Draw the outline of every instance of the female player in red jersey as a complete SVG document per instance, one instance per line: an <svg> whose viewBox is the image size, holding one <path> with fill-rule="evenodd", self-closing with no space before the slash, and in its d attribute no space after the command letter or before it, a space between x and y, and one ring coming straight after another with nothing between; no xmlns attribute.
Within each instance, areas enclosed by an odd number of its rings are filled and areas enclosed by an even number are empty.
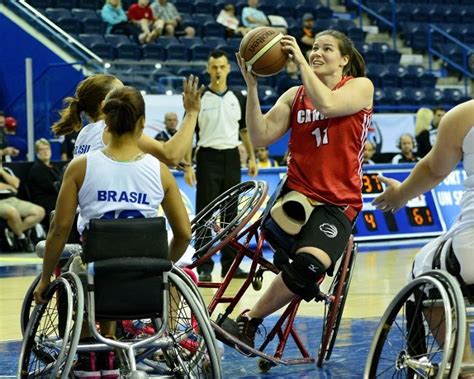
<svg viewBox="0 0 474 379"><path fill-rule="evenodd" d="M287 234L293 235L294 241L288 254L293 262L284 265L281 272L253 308L238 317L239 337L246 344L253 346L256 329L265 317L286 305L297 295L308 301L312 300L319 292L317 281L342 255L350 237L354 220L362 208L361 179L364 144L371 121L374 89L372 82L365 75L365 62L349 38L339 31L325 30L316 35L308 63L293 36L284 36L281 40L282 49L299 68L303 85L288 89L266 114L262 114L258 97L256 77L249 71L242 57L237 56L240 68L247 85L247 100L246 123L255 147L268 146L290 130L287 182L270 213L275 223Z"/></svg>

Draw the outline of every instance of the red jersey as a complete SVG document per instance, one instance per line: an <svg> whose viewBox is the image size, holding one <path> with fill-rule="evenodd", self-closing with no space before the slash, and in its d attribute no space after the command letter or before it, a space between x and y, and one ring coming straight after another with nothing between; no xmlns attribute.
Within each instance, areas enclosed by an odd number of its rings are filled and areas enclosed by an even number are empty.
<svg viewBox="0 0 474 379"><path fill-rule="evenodd" d="M300 86L294 99L291 111L288 168L288 179L287 184L290 189L295 190L319 202L340 206L349 206L358 212L362 209L362 197L361 193L362 181L362 166L364 146L368 131L371 124L372 110L362 110L354 114L340 117L328 118L321 114L306 95L304 87ZM336 85L335 90L341 87L353 77L345 77Z"/></svg>
<svg viewBox="0 0 474 379"><path fill-rule="evenodd" d="M133 20L138 21L144 18L149 19L147 20L153 21L154 19L154 15L152 10L148 4L146 7L141 7L137 4L139 3L134 3L129 7L128 12L128 16L129 20Z"/></svg>

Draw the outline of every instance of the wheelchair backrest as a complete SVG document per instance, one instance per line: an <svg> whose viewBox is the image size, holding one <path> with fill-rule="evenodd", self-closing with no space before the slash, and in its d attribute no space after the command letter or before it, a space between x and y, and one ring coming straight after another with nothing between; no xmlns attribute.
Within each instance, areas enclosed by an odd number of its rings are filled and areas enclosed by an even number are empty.
<svg viewBox="0 0 474 379"><path fill-rule="evenodd" d="M83 235L83 249L82 258L85 263L107 259L125 257L150 257L155 258L168 259L168 244L166 227L166 223L164 217L157 217L155 218L136 218L107 220L99 219L94 219L90 220L89 227Z"/></svg>

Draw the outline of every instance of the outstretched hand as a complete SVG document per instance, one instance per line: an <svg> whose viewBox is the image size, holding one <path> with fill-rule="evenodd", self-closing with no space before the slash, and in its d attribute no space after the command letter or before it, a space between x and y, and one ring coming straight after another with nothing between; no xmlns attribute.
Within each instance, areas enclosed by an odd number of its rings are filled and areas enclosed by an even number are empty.
<svg viewBox="0 0 474 379"><path fill-rule="evenodd" d="M37 285L33 293L33 296L36 304L42 304L46 303L47 300L44 298L44 294L49 285L50 281L44 281L40 280L40 281Z"/></svg>
<svg viewBox="0 0 474 379"><path fill-rule="evenodd" d="M257 80L256 75L251 72L251 66L247 66L244 59L240 54L241 53L236 53L236 59L239 66L242 74L246 83L247 87L256 86L257 84Z"/></svg>
<svg viewBox="0 0 474 379"><path fill-rule="evenodd" d="M183 79L183 103L186 113L196 112L200 112L201 102L201 96L205 89L204 85L199 86L199 78L191 74L188 78Z"/></svg>
<svg viewBox="0 0 474 379"><path fill-rule="evenodd" d="M379 175L378 177L380 181L386 185L386 188L383 193L376 197L371 203L378 209L386 212L390 211L393 213L397 211L407 203L403 199L399 190L401 183L395 179L389 178Z"/></svg>

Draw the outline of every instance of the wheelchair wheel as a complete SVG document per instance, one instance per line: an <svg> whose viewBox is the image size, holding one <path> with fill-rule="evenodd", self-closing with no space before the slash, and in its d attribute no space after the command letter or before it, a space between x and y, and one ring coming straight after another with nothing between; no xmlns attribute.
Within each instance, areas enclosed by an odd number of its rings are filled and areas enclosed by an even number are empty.
<svg viewBox="0 0 474 379"><path fill-rule="evenodd" d="M20 354L17 378L34 378L55 377L67 378L73 362L82 327L83 311L83 297L82 286L78 277L72 273L66 273L52 282L45 294L46 304L37 305L32 312L25 331Z"/></svg>
<svg viewBox="0 0 474 379"><path fill-rule="evenodd" d="M27 290L26 295L23 301L21 310L20 319L20 325L22 336L24 336L29 319L32 312L35 306L33 295L33 292L39 282L41 278L41 273L39 273L34 279L32 283Z"/></svg>
<svg viewBox="0 0 474 379"><path fill-rule="evenodd" d="M214 334L211 328L209 320L200 303L191 290L189 290L185 282L181 280L176 274L170 273L168 275L170 286L170 316L168 322L168 334L173 340L173 346L163 351L164 359L174 376L180 378L218 378L222 378L221 363L218 354L217 345Z"/></svg>
<svg viewBox="0 0 474 379"><path fill-rule="evenodd" d="M340 264L337 272L331 284L328 294L333 296L333 300L325 308L325 314L323 330L321 338L321 342L318 353L317 366L321 368L324 360L329 360L334 346L346 301L348 294L356 259L357 247L351 236L350 245L353 247L345 253Z"/></svg>
<svg viewBox="0 0 474 379"><path fill-rule="evenodd" d="M195 282L191 279L189 275L179 267L175 265L173 265L171 272L175 274L182 280L183 280L191 291L198 301L206 315L209 317L207 307L201 294Z"/></svg>
<svg viewBox="0 0 474 379"><path fill-rule="evenodd" d="M201 257L205 254L209 256L220 249L245 226L259 209L265 199L267 191L267 186L265 182L261 181L248 181L239 184L233 187L218 197L204 208L191 222L192 230L192 237L191 244L196 251L196 256Z"/></svg>
<svg viewBox="0 0 474 379"><path fill-rule="evenodd" d="M363 378L392 377L449 378L458 376L451 370L457 358L456 346L465 340L460 336L465 335L465 322L461 323L463 317L459 311L459 307L453 299L451 290L446 291L445 282L433 276L423 276L417 278L404 287L391 303L383 315L375 334L369 353Z"/></svg>

